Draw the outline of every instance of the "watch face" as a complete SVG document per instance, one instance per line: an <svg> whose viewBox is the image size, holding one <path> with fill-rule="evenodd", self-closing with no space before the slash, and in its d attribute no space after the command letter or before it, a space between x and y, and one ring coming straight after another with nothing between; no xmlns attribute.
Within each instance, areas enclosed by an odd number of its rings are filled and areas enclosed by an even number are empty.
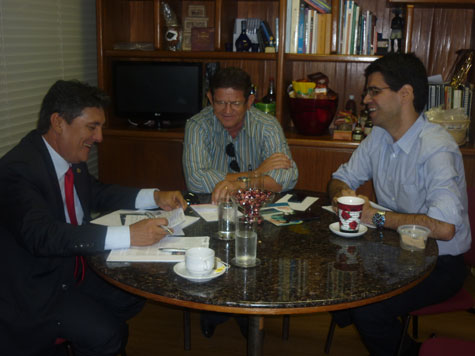
<svg viewBox="0 0 475 356"><path fill-rule="evenodd" d="M385 219L384 215L383 215L378 212L379 213L375 213L372 219L373 223L377 228L381 228L383 227L385 222Z"/></svg>

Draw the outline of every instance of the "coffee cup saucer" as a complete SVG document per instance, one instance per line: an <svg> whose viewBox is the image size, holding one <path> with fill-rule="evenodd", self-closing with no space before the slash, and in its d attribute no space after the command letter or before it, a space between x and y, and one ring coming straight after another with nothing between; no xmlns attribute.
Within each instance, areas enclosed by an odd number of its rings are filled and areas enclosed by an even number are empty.
<svg viewBox="0 0 475 356"><path fill-rule="evenodd" d="M216 269L212 270L210 274L202 276L191 275L186 268L185 261L178 263L174 265L173 269L175 273L181 277L193 282L206 282L218 277L222 275L227 270L226 266L223 262L219 261L216 262Z"/></svg>
<svg viewBox="0 0 475 356"><path fill-rule="evenodd" d="M368 231L368 229L365 225L361 224L360 224L358 232L346 232L340 231L339 222L335 222L331 224L330 223L329 227L332 232L337 235L340 236L347 238L351 238L360 236L364 234Z"/></svg>

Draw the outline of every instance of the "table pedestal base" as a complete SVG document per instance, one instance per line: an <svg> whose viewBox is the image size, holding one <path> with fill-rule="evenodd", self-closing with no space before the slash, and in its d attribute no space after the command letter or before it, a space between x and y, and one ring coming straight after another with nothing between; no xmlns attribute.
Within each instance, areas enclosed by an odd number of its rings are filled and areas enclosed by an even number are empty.
<svg viewBox="0 0 475 356"><path fill-rule="evenodd" d="M249 315L249 329L248 333L247 354L249 356L257 356L262 355L264 326L264 317L257 315Z"/></svg>

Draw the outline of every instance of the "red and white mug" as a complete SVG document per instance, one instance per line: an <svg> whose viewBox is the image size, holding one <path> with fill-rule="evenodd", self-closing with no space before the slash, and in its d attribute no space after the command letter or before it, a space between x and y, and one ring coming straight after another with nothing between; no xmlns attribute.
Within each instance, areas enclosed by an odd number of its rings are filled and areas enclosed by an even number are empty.
<svg viewBox="0 0 475 356"><path fill-rule="evenodd" d="M352 196L344 196L337 199L338 205L338 211L339 223L340 231L344 232L355 233L359 231L360 224L363 206L365 201L361 198Z"/></svg>

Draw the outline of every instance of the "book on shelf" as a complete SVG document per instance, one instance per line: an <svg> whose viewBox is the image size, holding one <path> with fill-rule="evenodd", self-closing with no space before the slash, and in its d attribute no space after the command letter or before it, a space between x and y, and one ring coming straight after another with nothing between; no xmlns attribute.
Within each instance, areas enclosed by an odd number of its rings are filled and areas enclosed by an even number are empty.
<svg viewBox="0 0 475 356"><path fill-rule="evenodd" d="M463 108L466 115L470 118L471 112L471 108L473 93L473 84L468 84L458 87L451 86L447 81L446 83L429 83L429 92L428 94L426 110L436 107L440 107L445 110L457 108Z"/></svg>
<svg viewBox="0 0 475 356"><path fill-rule="evenodd" d="M331 11L331 4L329 4L324 0L302 0L312 8L319 12L320 13L330 13Z"/></svg>
<svg viewBox="0 0 475 356"><path fill-rule="evenodd" d="M193 27L191 30L191 51L214 51L214 37L215 29L210 27L204 28Z"/></svg>
<svg viewBox="0 0 475 356"><path fill-rule="evenodd" d="M300 4L300 0L289 0L288 3L291 3L291 32L290 30L291 37L290 35L289 53L299 53L297 52L298 46L298 36L299 22Z"/></svg>

